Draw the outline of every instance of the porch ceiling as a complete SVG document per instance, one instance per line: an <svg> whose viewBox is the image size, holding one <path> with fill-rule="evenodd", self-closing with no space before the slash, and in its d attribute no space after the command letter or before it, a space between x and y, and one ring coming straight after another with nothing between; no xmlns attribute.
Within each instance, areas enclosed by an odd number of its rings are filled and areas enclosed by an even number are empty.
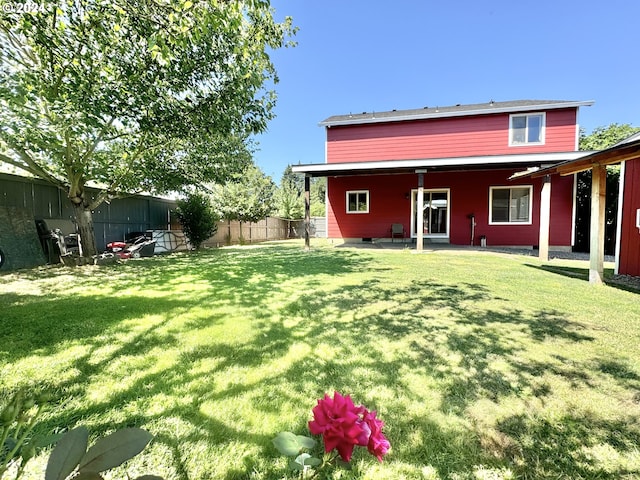
<svg viewBox="0 0 640 480"><path fill-rule="evenodd" d="M296 165L291 167L294 173L302 173L311 177L395 174L420 173L416 170L422 170L427 172L440 171L496 170L503 169L538 167L567 162L576 160L588 154L588 152L561 152L557 153L523 154L513 155L499 155L408 160L396 160L353 162Z"/></svg>

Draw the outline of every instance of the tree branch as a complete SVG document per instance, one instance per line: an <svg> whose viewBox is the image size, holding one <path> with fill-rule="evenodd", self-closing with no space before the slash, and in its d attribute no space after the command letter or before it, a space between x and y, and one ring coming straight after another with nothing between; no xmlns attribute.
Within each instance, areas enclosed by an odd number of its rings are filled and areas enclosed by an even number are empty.
<svg viewBox="0 0 640 480"><path fill-rule="evenodd" d="M0 161L16 167L27 172L32 174L37 177L44 179L48 181L57 187L66 190L66 186L64 182L51 175L40 167L30 156L26 151L20 151L16 148L12 147L19 155L22 161L18 161L13 158L1 153L0 154Z"/></svg>
<svg viewBox="0 0 640 480"><path fill-rule="evenodd" d="M81 157L81 162L85 162L93 153L101 141L104 140L104 136L109 128L110 128L115 120L115 117L111 117L111 119L107 123L96 137L91 145L87 150ZM114 139L119 137L115 136Z"/></svg>

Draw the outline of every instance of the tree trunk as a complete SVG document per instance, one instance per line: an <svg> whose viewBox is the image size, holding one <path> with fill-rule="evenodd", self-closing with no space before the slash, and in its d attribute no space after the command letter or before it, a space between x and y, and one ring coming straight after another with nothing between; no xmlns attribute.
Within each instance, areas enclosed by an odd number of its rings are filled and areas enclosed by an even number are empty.
<svg viewBox="0 0 640 480"><path fill-rule="evenodd" d="M80 237L80 253L82 257L90 258L95 255L97 255L97 251L92 214L91 210L87 208L82 204L76 204L72 202L74 209L78 233Z"/></svg>

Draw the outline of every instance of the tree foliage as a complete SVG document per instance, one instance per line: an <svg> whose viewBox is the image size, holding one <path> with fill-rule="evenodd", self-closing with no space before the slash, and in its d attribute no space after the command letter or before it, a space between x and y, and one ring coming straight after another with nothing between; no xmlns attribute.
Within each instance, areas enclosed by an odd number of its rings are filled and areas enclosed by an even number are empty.
<svg viewBox="0 0 640 480"><path fill-rule="evenodd" d="M304 176L293 172L290 164L284 171L278 191L277 198L277 207L278 213L282 218L293 219L300 219L304 217ZM320 217L325 215L326 178L322 177L314 177L310 179L310 186L311 216Z"/></svg>
<svg viewBox="0 0 640 480"><path fill-rule="evenodd" d="M214 208L222 219L229 220L236 220L242 222L254 222L264 219L274 211L276 187L271 178L267 176L255 165L250 165L243 174L236 175L234 179L223 184L213 186L212 196Z"/></svg>
<svg viewBox="0 0 640 480"><path fill-rule="evenodd" d="M267 51L282 47L293 32L290 19L276 23L267 0L226 1L206 0L77 0L64 2L44 0L38 12L5 14L0 19L0 159L64 189L75 208L84 247L90 255L95 248L90 211L107 199L141 191L164 192L204 181L220 181L246 167L251 162L249 135L264 131L271 116L276 94L265 87L278 80ZM100 193L91 199L86 189L87 184L100 187Z"/></svg>
<svg viewBox="0 0 640 480"><path fill-rule="evenodd" d="M299 219L304 217L304 177L299 174L293 173L291 166L289 164L283 173L276 197L277 213L280 217L287 219Z"/></svg>
<svg viewBox="0 0 640 480"><path fill-rule="evenodd" d="M584 129L580 129L579 144L579 149L583 151L594 151L606 149L637 132L640 131L640 127L634 127L628 124L621 124L613 123L607 126L598 126L588 135Z"/></svg>
<svg viewBox="0 0 640 480"><path fill-rule="evenodd" d="M209 197L200 193L191 193L186 198L177 201L178 208L177 213L179 221L185 234L194 248L199 249L202 243L216 233L219 218L213 208Z"/></svg>

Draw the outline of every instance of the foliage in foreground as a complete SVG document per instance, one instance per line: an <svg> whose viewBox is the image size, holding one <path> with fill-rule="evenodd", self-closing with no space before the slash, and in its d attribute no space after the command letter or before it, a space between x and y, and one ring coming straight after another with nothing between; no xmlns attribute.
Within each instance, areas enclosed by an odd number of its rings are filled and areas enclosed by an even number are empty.
<svg viewBox="0 0 640 480"><path fill-rule="evenodd" d="M119 430L99 440L88 450L89 431L84 427L77 427L62 435L50 435L44 438L32 434L49 399L49 394L30 394L21 388L11 398L0 411L0 479L5 478L5 474L11 469L15 470L14 480L21 478L29 461L40 451L51 444L57 443L49 457L44 475L44 480L104 480L100 473L118 467L138 454L145 448L153 437L147 432L138 428L128 428ZM143 475L133 480L163 480L161 476Z"/></svg>
<svg viewBox="0 0 640 480"><path fill-rule="evenodd" d="M96 438L133 425L154 433L154 441L126 465L132 477L151 471L169 480L272 480L296 477L271 441L280 431L303 432L308 426L315 401L329 391L348 392L386 421L384 432L393 448L380 464L363 448L354 448L350 470L332 470L326 479L422 479L437 480L576 479L631 480L640 476L640 353L640 304L637 293L588 284L588 262L554 260L543 264L533 257L461 250L424 252L319 247L305 253L298 241L154 257L111 267L43 269L1 275L0 389L39 385L57 392L53 407L46 410L33 435L45 434L60 426L86 425ZM23 478L41 480L46 462L46 452L30 460ZM118 468L113 478L126 478Z"/></svg>

